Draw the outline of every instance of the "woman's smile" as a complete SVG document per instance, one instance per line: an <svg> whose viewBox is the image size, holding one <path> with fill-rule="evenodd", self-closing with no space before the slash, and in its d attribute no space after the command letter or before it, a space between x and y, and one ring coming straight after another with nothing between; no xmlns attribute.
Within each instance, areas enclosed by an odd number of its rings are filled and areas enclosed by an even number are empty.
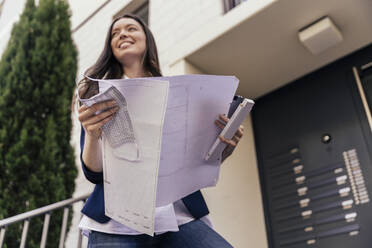
<svg viewBox="0 0 372 248"><path fill-rule="evenodd" d="M129 41L125 41L121 43L119 43L119 48L124 48L129 46L130 45L134 44L134 43Z"/></svg>

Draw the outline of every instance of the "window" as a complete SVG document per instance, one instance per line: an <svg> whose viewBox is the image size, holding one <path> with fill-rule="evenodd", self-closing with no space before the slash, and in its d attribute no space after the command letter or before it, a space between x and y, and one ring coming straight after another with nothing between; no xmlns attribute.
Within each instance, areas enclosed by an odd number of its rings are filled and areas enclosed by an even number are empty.
<svg viewBox="0 0 372 248"><path fill-rule="evenodd" d="M147 0L133 0L120 11L113 17L114 19L126 13L130 13L134 14L138 16L148 25L149 25L149 1Z"/></svg>
<svg viewBox="0 0 372 248"><path fill-rule="evenodd" d="M224 0L224 7L225 13L226 13L241 3L246 1L248 0Z"/></svg>

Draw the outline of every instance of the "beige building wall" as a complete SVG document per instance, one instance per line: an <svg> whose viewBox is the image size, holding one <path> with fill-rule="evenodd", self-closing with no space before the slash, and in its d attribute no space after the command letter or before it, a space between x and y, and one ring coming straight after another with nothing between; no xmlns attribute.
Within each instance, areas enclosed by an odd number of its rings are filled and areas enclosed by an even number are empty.
<svg viewBox="0 0 372 248"><path fill-rule="evenodd" d="M172 58L170 51L178 47L181 42L192 36L203 26L208 23L214 22L217 18L223 15L223 0L150 0L150 13L149 24L157 42L158 50L162 69L166 74L168 71L168 66Z"/></svg>

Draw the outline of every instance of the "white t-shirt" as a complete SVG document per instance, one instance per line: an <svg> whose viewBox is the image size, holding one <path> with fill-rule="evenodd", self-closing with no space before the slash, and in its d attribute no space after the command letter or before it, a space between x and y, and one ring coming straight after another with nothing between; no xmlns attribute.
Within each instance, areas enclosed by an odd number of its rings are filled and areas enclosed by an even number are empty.
<svg viewBox="0 0 372 248"><path fill-rule="evenodd" d="M164 206L155 208L155 233L158 234L164 233L169 231L174 232L179 231L178 226L185 224L194 220L193 216L189 212L186 207L183 203L181 199L171 204ZM83 215L78 228L82 229L84 235L88 236L91 230L105 233L127 235L137 235L142 234L112 219L105 223L100 223L92 219L85 215ZM208 215L201 218L202 221L212 228L212 224Z"/></svg>

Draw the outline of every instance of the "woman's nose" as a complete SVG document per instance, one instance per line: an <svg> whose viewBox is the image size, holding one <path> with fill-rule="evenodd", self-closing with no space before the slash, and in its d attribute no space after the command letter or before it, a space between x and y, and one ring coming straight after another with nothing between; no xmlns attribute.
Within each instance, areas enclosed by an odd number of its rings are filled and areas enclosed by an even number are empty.
<svg viewBox="0 0 372 248"><path fill-rule="evenodd" d="M128 36L126 31L124 30L123 29L120 33L120 38L124 38Z"/></svg>

